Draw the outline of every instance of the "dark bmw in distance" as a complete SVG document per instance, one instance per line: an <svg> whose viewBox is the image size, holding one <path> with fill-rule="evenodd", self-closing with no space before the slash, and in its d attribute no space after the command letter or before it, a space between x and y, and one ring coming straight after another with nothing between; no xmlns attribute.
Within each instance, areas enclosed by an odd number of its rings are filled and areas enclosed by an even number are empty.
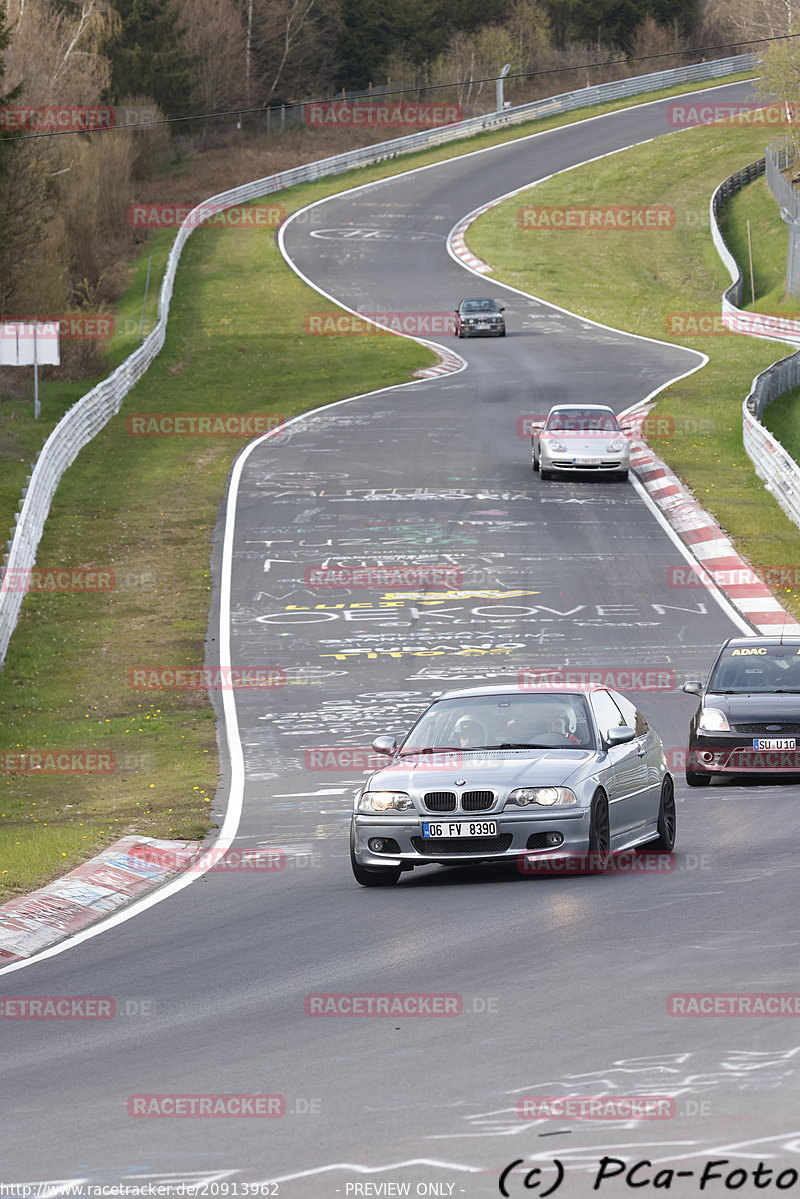
<svg viewBox="0 0 800 1199"><path fill-rule="evenodd" d="M706 683L696 680L686 681L683 690L700 698L700 703L691 721L686 761L686 781L691 786L707 786L713 777L760 773L800 773L800 636L746 637L729 639L721 648Z"/></svg>
<svg viewBox="0 0 800 1199"><path fill-rule="evenodd" d="M670 852L674 846L676 824L673 781L667 767L662 741L639 710L623 694L598 687L575 691L526 690L510 685L451 691L435 699L398 747L395 737L381 736L373 742L374 751L387 755L387 765L373 773L356 797L351 827L351 864L356 881L365 887L396 884L402 872L427 864L460 864L515 859L523 870L545 856L591 855L594 868L604 869L610 853L642 846Z"/></svg>
<svg viewBox="0 0 800 1199"><path fill-rule="evenodd" d="M471 336L493 336L506 337L505 319L503 315L505 308L492 298L472 298L462 300L455 310L455 333L460 338Z"/></svg>

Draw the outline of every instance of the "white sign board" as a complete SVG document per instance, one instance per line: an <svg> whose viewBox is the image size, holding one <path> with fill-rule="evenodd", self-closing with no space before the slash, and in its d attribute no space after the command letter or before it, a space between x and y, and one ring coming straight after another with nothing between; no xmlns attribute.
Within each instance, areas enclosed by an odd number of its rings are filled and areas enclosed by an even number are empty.
<svg viewBox="0 0 800 1199"><path fill-rule="evenodd" d="M8 366L37 365L60 365L59 341L59 325L57 321L41 322L31 322L9 321L0 319L0 365Z"/></svg>

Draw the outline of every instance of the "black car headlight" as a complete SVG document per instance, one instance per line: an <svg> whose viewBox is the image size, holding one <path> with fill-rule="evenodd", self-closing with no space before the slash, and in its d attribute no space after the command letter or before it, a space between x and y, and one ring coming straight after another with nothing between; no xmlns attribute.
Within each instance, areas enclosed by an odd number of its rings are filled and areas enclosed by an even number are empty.
<svg viewBox="0 0 800 1199"><path fill-rule="evenodd" d="M550 807L559 806L569 806L577 804L577 798L574 792L567 788L555 787L532 787L516 789L510 793L507 803L522 807L534 805Z"/></svg>
<svg viewBox="0 0 800 1199"><path fill-rule="evenodd" d="M719 709L711 707L702 707L700 713L698 723L698 730L706 732L730 731L730 727L728 719L725 713Z"/></svg>
<svg viewBox="0 0 800 1199"><path fill-rule="evenodd" d="M356 812L379 813L397 811L409 811L414 809L413 802L408 794L402 792L388 791L370 791L361 793L356 802Z"/></svg>

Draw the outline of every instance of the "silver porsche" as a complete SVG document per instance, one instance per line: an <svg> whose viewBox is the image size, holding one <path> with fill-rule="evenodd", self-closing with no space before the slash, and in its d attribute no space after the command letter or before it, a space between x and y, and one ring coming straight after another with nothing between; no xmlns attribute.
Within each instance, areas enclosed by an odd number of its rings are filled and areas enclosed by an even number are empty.
<svg viewBox="0 0 800 1199"><path fill-rule="evenodd" d="M535 871L541 858L582 859L595 871L605 869L611 854L645 845L655 850L672 851L676 826L673 780L668 770L661 739L634 704L621 693L596 686L576 691L553 691L508 685L451 691L435 699L399 745L393 736L376 737L372 749L387 757L387 765L373 773L355 799L351 827L351 864L356 881L364 887L392 885L416 866L516 859L520 869Z"/></svg>
<svg viewBox="0 0 800 1199"><path fill-rule="evenodd" d="M532 469L539 472L543 480L549 480L554 472L565 473L588 472L605 474L621 481L627 480L630 463L631 444L610 407L602 405L557 405L552 407L545 421L534 425L532 435Z"/></svg>

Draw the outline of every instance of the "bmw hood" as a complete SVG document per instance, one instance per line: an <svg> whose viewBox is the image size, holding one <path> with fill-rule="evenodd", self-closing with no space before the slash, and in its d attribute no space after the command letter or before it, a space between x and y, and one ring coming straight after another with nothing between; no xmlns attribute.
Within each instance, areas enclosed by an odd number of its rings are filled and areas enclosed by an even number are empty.
<svg viewBox="0 0 800 1199"><path fill-rule="evenodd" d="M373 774L364 789L410 791L450 790L454 787L479 790L542 785L564 785L583 766L596 757L595 750L563 749L477 751L452 751L446 754L417 756L410 760L401 758Z"/></svg>

